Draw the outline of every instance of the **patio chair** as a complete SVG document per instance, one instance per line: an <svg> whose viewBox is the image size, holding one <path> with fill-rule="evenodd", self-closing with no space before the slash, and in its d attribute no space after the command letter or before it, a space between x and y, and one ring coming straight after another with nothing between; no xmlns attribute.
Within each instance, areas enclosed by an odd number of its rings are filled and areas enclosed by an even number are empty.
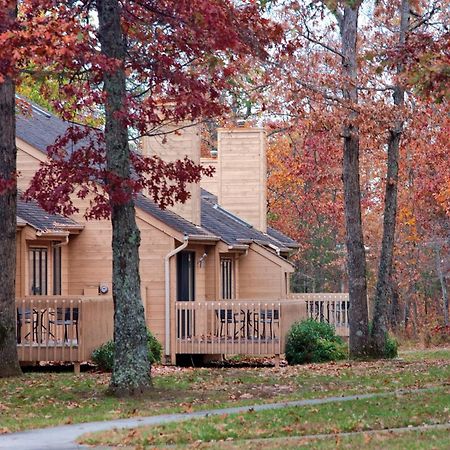
<svg viewBox="0 0 450 450"><path fill-rule="evenodd" d="M78 332L79 308L76 307L72 308L68 307L64 308L60 307L57 307L56 310L49 313L49 326L64 326L64 341L68 341L68 330L69 326L74 326L76 335L77 344L79 339ZM50 335L56 336L56 330L50 332Z"/></svg>
<svg viewBox="0 0 450 450"><path fill-rule="evenodd" d="M229 325L232 324L233 326L233 335L235 339L240 333L245 332L246 323L246 319L244 311L238 312L234 312L230 309L221 309L215 311L217 319L220 324L220 331L218 334L219 337L224 337L223 332L225 327L226 333L227 338L229 335Z"/></svg>
<svg viewBox="0 0 450 450"><path fill-rule="evenodd" d="M31 334L32 340L37 340L37 328L36 313L34 310L28 309L17 308L17 325L16 329L17 335L17 343L21 343L22 340L22 326L26 324L31 324L31 330L23 338L27 339Z"/></svg>
<svg viewBox="0 0 450 450"><path fill-rule="evenodd" d="M270 334L270 338L272 339L275 337L273 325L277 323L279 328L279 309L271 309L267 310L261 310L260 317L259 321L262 326L261 329L261 338L266 339L266 325L268 326Z"/></svg>

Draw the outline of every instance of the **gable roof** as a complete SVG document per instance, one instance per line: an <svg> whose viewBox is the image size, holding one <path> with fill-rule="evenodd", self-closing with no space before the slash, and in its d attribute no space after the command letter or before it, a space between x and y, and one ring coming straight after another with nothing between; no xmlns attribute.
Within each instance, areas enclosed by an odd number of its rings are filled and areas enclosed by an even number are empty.
<svg viewBox="0 0 450 450"><path fill-rule="evenodd" d="M190 222L177 214L169 210L163 210L160 208L150 199L139 193L135 201L136 207L158 219L175 230L188 236L202 236L206 238L214 238L217 237L207 230Z"/></svg>
<svg viewBox="0 0 450 450"><path fill-rule="evenodd" d="M60 119L54 115L44 110L28 100L26 100L31 106L29 114L16 114L16 135L25 142L44 153L47 153L47 147L55 142L57 138L65 133L71 124Z"/></svg>
<svg viewBox="0 0 450 450"><path fill-rule="evenodd" d="M201 226L220 237L225 242L230 245L240 245L253 242L285 252L299 247L297 243L280 232L270 229L265 234L246 222L217 204L217 197L202 188L201 193L202 197L201 210Z"/></svg>
<svg viewBox="0 0 450 450"><path fill-rule="evenodd" d="M49 214L34 201L27 202L19 198L18 197L17 206L17 221L18 225L28 224L37 230L44 232L57 232L74 230L79 230L83 228L83 226L75 221L57 214Z"/></svg>

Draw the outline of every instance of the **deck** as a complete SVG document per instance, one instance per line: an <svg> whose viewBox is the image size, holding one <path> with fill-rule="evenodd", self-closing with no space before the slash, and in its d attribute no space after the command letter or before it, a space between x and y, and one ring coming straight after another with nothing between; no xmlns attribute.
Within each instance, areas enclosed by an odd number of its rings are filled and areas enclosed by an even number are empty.
<svg viewBox="0 0 450 450"><path fill-rule="evenodd" d="M72 362L89 361L94 349L111 338L113 331L113 305L112 298L106 297L72 297L50 296L35 296L16 299L17 328L17 344L19 360L26 362L49 361Z"/></svg>
<svg viewBox="0 0 450 450"><path fill-rule="evenodd" d="M175 306L176 312L176 354L218 354L229 355L236 354L259 355L271 355L284 353L286 335L293 323L306 318L329 323L335 327L337 334L348 337L348 294L305 294L293 296L289 299L269 301L251 300L209 302L177 302Z"/></svg>
<svg viewBox="0 0 450 450"><path fill-rule="evenodd" d="M176 302L173 307L170 338L167 353L173 356L180 354L226 355L242 354L251 355L278 355L284 353L286 333L294 322L307 318L330 323L340 336L348 336L348 294L292 294L289 299L277 300L201 301L183 302ZM93 350L111 338L113 334L113 303L111 297L54 297L34 296L16 299L17 321L17 346L20 361L28 362L47 361L70 362L90 361Z"/></svg>

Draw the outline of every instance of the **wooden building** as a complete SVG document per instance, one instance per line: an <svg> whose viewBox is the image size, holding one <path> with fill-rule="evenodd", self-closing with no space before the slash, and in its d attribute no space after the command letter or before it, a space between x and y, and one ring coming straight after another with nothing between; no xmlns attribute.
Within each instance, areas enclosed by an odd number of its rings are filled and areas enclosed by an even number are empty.
<svg viewBox="0 0 450 450"><path fill-rule="evenodd" d="M332 322L345 335L347 324L347 296L336 294L292 295L289 288L289 276L294 270L289 258L299 246L291 239L266 225L266 171L265 134L263 129L220 129L218 158L200 160L200 137L198 127L192 126L167 136L165 142L150 137L143 140L142 151L146 154L157 154L167 161L187 157L217 168L214 177L199 185L190 186L191 197L187 203L162 211L144 194L136 198L136 217L141 232L140 265L142 295L148 326L163 345L166 363L174 363L179 354L215 355L243 353L252 354L281 354L283 350L286 331L293 322L309 316ZM17 225L17 313L19 358L24 361L83 361L89 359L93 349L112 337L111 260L111 223L107 220L86 221L83 216L89 201L76 198L79 213L70 218L47 214L35 203L19 202ZM17 118L17 134L19 189L25 190L41 161L46 159L46 148L67 129L67 124L33 104L31 115Z"/></svg>

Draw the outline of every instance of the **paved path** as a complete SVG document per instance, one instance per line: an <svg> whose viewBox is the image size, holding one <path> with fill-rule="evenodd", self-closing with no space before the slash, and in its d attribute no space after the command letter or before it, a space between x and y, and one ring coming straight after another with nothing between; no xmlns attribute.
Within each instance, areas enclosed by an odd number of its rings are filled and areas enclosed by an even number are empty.
<svg viewBox="0 0 450 450"><path fill-rule="evenodd" d="M266 404L247 406L234 407L201 411L189 413L169 414L147 417L143 417L77 424L32 430L10 434L0 435L0 449L17 450L69 450L87 448L76 444L75 440L85 433L107 430L117 428L133 428L146 425L157 425L216 415L240 413L251 411L259 411L284 408L291 406L306 406L371 398L375 397L429 391L433 389L419 389L417 390L408 390L336 397L332 397Z"/></svg>

